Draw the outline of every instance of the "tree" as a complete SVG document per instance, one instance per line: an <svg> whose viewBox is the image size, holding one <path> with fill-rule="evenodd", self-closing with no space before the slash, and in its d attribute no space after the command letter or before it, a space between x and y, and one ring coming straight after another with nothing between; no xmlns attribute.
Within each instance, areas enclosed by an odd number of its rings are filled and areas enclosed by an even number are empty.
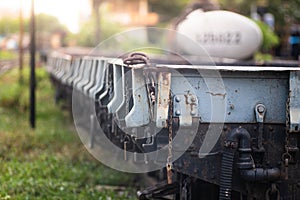
<svg viewBox="0 0 300 200"><path fill-rule="evenodd" d="M285 53L283 54L287 54L288 50L288 42L290 34L290 29L291 25L299 23L300 19L300 0L295 0L291 1L287 0L219 0L222 9L234 11L249 16L251 10L251 6L255 5L259 7L264 7L266 12L272 13L275 18L275 31L280 37L280 46L281 50L278 49L279 56L281 54L280 51Z"/></svg>
<svg viewBox="0 0 300 200"><path fill-rule="evenodd" d="M63 31L68 32L68 31L67 27L61 24L56 17L50 15L42 14L38 14L36 17L37 26L37 30L38 32L47 33L52 33L56 31ZM2 35L6 35L16 33L20 32L19 31L19 19L17 18L8 17L4 17L0 19L0 34ZM25 18L24 23L24 31L27 32L29 31L29 20Z"/></svg>
<svg viewBox="0 0 300 200"><path fill-rule="evenodd" d="M171 0L173 1L167 0L148 0L149 6L151 11L158 13L160 17L160 21L163 23L170 22L170 20L180 15L183 10L187 5L190 0Z"/></svg>
<svg viewBox="0 0 300 200"><path fill-rule="evenodd" d="M18 18L4 17L0 19L0 35L7 35L11 34L16 33L19 31L19 20ZM24 21L25 31L28 31L29 27L29 21L27 20Z"/></svg>
<svg viewBox="0 0 300 200"><path fill-rule="evenodd" d="M101 27L100 20L101 22L100 15L100 11L99 11L102 1L103 0L92 0L92 13L95 23L95 39L97 43L99 43L101 39Z"/></svg>
<svg viewBox="0 0 300 200"><path fill-rule="evenodd" d="M258 0L219 0L220 5L221 9L227 10L239 13L245 15L250 15L251 6L255 4L256 4L257 1L260 1Z"/></svg>
<svg viewBox="0 0 300 200"><path fill-rule="evenodd" d="M91 19L82 24L81 24L79 32L76 34L72 35L70 39L76 41L77 45L81 46L94 47L99 44L95 39L95 35L96 29L95 24L95 20L96 19L92 18ZM110 22L103 17L100 22L101 24L101 39L102 41L112 36L113 35L122 31L121 25L119 24Z"/></svg>
<svg viewBox="0 0 300 200"><path fill-rule="evenodd" d="M61 31L68 32L68 28L64 25L62 25L56 17L49 15L43 14L39 14L36 16L37 32L44 33L52 33L57 31Z"/></svg>
<svg viewBox="0 0 300 200"><path fill-rule="evenodd" d="M37 49L41 49L48 48L53 45L50 41L51 36L55 33L59 33L62 37L61 38L60 45L64 46L65 44L65 37L69 32L68 28L64 25L62 25L56 17L50 15L44 14L38 14L36 17L36 43Z"/></svg>
<svg viewBox="0 0 300 200"><path fill-rule="evenodd" d="M234 11L245 15L250 15L251 7L251 6L255 5L258 6L262 6L266 8L266 11L271 13L275 16L276 22L278 26L282 26L289 22L290 23L294 23L299 22L300 18L300 0L295 0L291 1L287 0L219 0L222 9Z"/></svg>

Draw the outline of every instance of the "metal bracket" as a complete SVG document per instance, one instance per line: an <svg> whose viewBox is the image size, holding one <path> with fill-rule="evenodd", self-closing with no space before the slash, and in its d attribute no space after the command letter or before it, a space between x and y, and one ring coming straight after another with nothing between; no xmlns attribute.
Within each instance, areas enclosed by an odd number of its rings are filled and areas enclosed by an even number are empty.
<svg viewBox="0 0 300 200"><path fill-rule="evenodd" d="M262 104L257 104L255 107L256 121L259 123L263 123L264 121L264 119L266 111L266 107Z"/></svg>
<svg viewBox="0 0 300 200"><path fill-rule="evenodd" d="M144 76L143 71L142 69L132 69L132 86L133 102L133 106L129 113L126 115L125 119L126 127L129 128L139 127L144 126L150 123L150 111L148 99L148 95L146 89Z"/></svg>
<svg viewBox="0 0 300 200"><path fill-rule="evenodd" d="M190 93L186 93L188 94L179 95L179 94L174 96L173 111L173 117L179 117L179 125L184 127L188 126L192 126L193 117L199 117L198 114L198 100L197 96Z"/></svg>
<svg viewBox="0 0 300 200"><path fill-rule="evenodd" d="M99 62L97 68L96 74L97 74L95 86L94 87L90 89L89 94L92 99L96 100L96 94L103 90L104 86L105 86L104 83L106 73L107 65L108 60L106 59L99 59Z"/></svg>
<svg viewBox="0 0 300 200"><path fill-rule="evenodd" d="M158 78L157 95L157 99L156 118L156 126L159 128L166 128L167 126L168 115L170 99L170 93L171 77L171 73L167 72L162 72L158 74Z"/></svg>
<svg viewBox="0 0 300 200"><path fill-rule="evenodd" d="M289 111L290 117L290 132L299 132L300 130L300 71L291 71L290 74L290 107Z"/></svg>
<svg viewBox="0 0 300 200"><path fill-rule="evenodd" d="M124 94L125 90L125 84L124 67L120 65L114 64L113 67L113 84L114 88L113 92L114 94L112 99L108 104L107 106L109 114L110 113L116 113L116 112L121 105L125 103L125 98Z"/></svg>
<svg viewBox="0 0 300 200"><path fill-rule="evenodd" d="M263 142L264 124L264 120L267 109L266 109L265 105L261 104L257 104L255 107L256 120L258 123L258 132L257 145L258 146L253 149L257 152L265 152L265 150L263 146Z"/></svg>

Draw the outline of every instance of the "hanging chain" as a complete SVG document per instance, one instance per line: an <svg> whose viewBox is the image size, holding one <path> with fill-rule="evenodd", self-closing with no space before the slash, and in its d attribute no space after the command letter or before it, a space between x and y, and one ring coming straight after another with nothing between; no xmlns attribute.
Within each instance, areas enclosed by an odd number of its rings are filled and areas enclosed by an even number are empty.
<svg viewBox="0 0 300 200"><path fill-rule="evenodd" d="M173 177L172 168L172 160L173 154L172 156L173 146L172 147L173 139L173 129L172 124L173 126L173 120L172 116L173 112L173 103L171 99L172 99L171 95L171 91L169 94L169 118L168 127L169 139L168 150L167 167L167 178L168 184L171 184L172 182L172 175Z"/></svg>
<svg viewBox="0 0 300 200"><path fill-rule="evenodd" d="M284 164L285 168L285 178L287 181L288 177L288 169L289 161L290 161L292 157L290 153L289 152L289 148L290 144L289 137L290 136L289 131L290 115L289 116L290 106L290 98L291 92L289 92L287 101L286 102L286 119L285 126L286 124L285 131L286 136L285 139L285 151L282 155L282 160Z"/></svg>
<svg viewBox="0 0 300 200"><path fill-rule="evenodd" d="M285 126L286 124L285 131L286 135L285 142L285 153L282 155L286 155L290 156L288 146L289 148L289 124L290 118L289 114L290 106L290 91L288 97L286 104L286 120L285 124L286 122Z"/></svg>
<svg viewBox="0 0 300 200"><path fill-rule="evenodd" d="M288 97L286 104L286 147L288 147L289 143L289 136L288 138L289 134L289 127L290 117L289 113L290 109L290 98L291 92L289 92Z"/></svg>

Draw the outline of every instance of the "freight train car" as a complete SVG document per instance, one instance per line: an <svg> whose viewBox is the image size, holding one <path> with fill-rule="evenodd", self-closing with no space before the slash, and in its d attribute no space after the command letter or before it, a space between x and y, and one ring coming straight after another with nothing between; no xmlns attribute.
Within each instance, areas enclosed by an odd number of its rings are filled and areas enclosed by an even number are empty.
<svg viewBox="0 0 300 200"><path fill-rule="evenodd" d="M299 151L300 117L300 69L297 62L281 61L258 63L244 59L251 56L260 44L260 34L250 21L237 17L236 22L244 29L219 29L206 29L190 34L199 42L204 42L209 45L206 49L212 57L218 57L213 64L192 54L198 51L180 40L175 47L183 53L189 53L189 56L182 57L173 55L157 56L148 56L144 53L126 53L121 56L105 56L100 54L76 55L65 50L49 55L47 68L57 91L56 100L64 98L72 108L74 120L81 139L95 157L105 164L119 170L138 173L155 171L163 169L165 174L159 177L165 180L154 186L138 192L138 199L174 199L178 200L219 199L300 199ZM232 20L232 13L223 12L223 22ZM190 26L188 21L178 29L183 35ZM208 12L203 20L212 19L217 15ZM216 30L209 34L208 30ZM197 18L203 13L197 13ZM177 40L177 36L171 35Z"/></svg>

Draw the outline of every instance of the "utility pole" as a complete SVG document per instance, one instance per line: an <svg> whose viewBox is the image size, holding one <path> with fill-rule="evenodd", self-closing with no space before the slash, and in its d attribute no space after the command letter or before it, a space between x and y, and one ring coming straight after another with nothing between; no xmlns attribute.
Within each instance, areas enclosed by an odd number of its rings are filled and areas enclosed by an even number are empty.
<svg viewBox="0 0 300 200"><path fill-rule="evenodd" d="M100 6L102 2L102 0L92 0L92 13L94 14L92 14L95 20L95 26L96 30L95 31L95 36L96 44L97 46L101 39L101 22L99 10Z"/></svg>
<svg viewBox="0 0 300 200"><path fill-rule="evenodd" d="M24 0L20 0L20 4L19 21L19 80L21 84L23 81L23 60L24 56L23 45L24 26L23 13L22 7L23 5L22 1Z"/></svg>
<svg viewBox="0 0 300 200"><path fill-rule="evenodd" d="M35 45L35 17L34 4L34 0L31 0L31 11L30 30L30 124L32 128L35 128L35 88L36 84L35 77L35 50L36 52Z"/></svg>

